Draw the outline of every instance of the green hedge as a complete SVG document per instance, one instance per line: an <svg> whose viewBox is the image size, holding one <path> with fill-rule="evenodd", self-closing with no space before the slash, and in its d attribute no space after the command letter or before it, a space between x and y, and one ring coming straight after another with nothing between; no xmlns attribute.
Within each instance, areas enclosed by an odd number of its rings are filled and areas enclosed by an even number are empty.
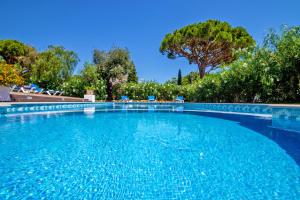
<svg viewBox="0 0 300 200"><path fill-rule="evenodd" d="M129 83L120 85L118 89L115 91L115 95L116 99L121 99L119 98L123 95L127 95L130 99L137 100L144 100L148 99L148 96L153 95L159 100L173 100L175 99L177 95L184 95L183 88L183 87L173 84L161 84L154 82L143 82L141 83Z"/></svg>

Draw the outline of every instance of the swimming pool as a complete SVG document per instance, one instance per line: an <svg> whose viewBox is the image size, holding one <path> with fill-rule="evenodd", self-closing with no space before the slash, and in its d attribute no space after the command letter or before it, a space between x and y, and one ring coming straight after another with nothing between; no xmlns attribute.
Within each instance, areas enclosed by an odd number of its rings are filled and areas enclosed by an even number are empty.
<svg viewBox="0 0 300 200"><path fill-rule="evenodd" d="M17 199L21 198L42 199L192 199L287 199L291 200L300 198L300 136L298 132L289 131L273 128L270 116L264 112L256 115L235 114L222 112L194 112L179 104L147 105L120 104L116 105L106 104L95 106L81 104L77 109L64 108L65 112L57 112L56 105L47 105L54 108L28 108L7 112L0 117L0 199Z"/></svg>

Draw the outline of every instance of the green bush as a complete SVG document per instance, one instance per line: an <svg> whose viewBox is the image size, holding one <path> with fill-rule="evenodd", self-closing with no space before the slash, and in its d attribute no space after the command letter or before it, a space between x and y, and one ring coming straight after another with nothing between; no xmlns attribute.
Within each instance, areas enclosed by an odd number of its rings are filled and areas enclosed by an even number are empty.
<svg viewBox="0 0 300 200"><path fill-rule="evenodd" d="M171 83L161 84L154 82L144 82L140 83L132 83L122 84L115 93L116 98L119 99L123 95L127 95L130 99L137 100L147 100L149 95L154 95L159 100L168 100L170 101L175 99L177 95L183 95L183 92L184 93L182 89L183 87Z"/></svg>
<svg viewBox="0 0 300 200"><path fill-rule="evenodd" d="M64 92L64 95L69 96L79 97L83 97L84 95L85 89L84 81L82 77L78 75L74 76L73 76L67 81L62 84L61 88Z"/></svg>
<svg viewBox="0 0 300 200"><path fill-rule="evenodd" d="M98 100L105 100L106 98L106 91L105 82L101 80L95 80L94 82L90 83L87 82L83 77L79 75L74 75L76 76L73 76L67 81L62 84L61 89L62 90L63 90L65 95L69 96L80 97L82 98L87 88L91 88L95 89L95 93L97 101Z"/></svg>
<svg viewBox="0 0 300 200"><path fill-rule="evenodd" d="M106 86L105 82L101 79L99 80L98 80L94 83L93 87L96 88L95 91L96 95L96 99L99 100L105 100L107 97L106 90Z"/></svg>
<svg viewBox="0 0 300 200"><path fill-rule="evenodd" d="M120 99L120 96L125 95L127 95L130 99L139 100L144 100L148 98L148 96L153 95L157 97L158 99L160 96L160 84L153 82L145 82L141 83L130 83L122 84L116 96L117 99Z"/></svg>
<svg viewBox="0 0 300 200"><path fill-rule="evenodd" d="M159 95L160 93L159 99L162 100L167 100L171 101L175 99L177 95L180 95L181 94L180 87L179 85L171 84L163 84L158 88L159 90Z"/></svg>

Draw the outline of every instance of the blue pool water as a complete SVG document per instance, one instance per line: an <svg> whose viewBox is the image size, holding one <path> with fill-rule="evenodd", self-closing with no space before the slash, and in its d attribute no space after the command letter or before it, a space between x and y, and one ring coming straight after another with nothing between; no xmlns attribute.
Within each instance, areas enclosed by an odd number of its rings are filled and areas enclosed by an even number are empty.
<svg viewBox="0 0 300 200"><path fill-rule="evenodd" d="M153 199L285 199L300 199L300 134L272 128L270 118L201 112L156 112L148 108L148 111L88 112L48 113L5 116L0 118L0 199Z"/></svg>

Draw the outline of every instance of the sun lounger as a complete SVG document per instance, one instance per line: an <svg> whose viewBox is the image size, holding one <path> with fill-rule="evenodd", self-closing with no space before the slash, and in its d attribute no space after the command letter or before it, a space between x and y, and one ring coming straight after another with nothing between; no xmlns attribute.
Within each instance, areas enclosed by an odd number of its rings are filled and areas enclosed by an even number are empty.
<svg viewBox="0 0 300 200"><path fill-rule="evenodd" d="M129 100L128 96L121 96L121 101L124 102L128 102Z"/></svg>
<svg viewBox="0 0 300 200"><path fill-rule="evenodd" d="M28 86L24 87L26 86L21 86L17 92L30 93L31 89L31 88L26 87Z"/></svg>
<svg viewBox="0 0 300 200"><path fill-rule="evenodd" d="M39 86L35 84L31 84L31 87L34 88L30 91L36 94L43 94L41 93L45 90L44 89L39 87Z"/></svg>
<svg viewBox="0 0 300 200"><path fill-rule="evenodd" d="M35 88L34 86L36 85L32 84L29 84L31 85L19 86L14 86L11 91L17 92L28 93L34 93Z"/></svg>
<svg viewBox="0 0 300 200"><path fill-rule="evenodd" d="M153 96L148 96L148 102L152 102L156 101L156 97L152 95Z"/></svg>
<svg viewBox="0 0 300 200"><path fill-rule="evenodd" d="M63 93L63 91L55 91L53 95L61 96Z"/></svg>
<svg viewBox="0 0 300 200"><path fill-rule="evenodd" d="M177 96L175 100L175 101L180 103L184 103L184 97L182 96Z"/></svg>
<svg viewBox="0 0 300 200"><path fill-rule="evenodd" d="M55 96L58 95L56 96L60 96L65 92L61 91L51 90L47 90L42 93Z"/></svg>

